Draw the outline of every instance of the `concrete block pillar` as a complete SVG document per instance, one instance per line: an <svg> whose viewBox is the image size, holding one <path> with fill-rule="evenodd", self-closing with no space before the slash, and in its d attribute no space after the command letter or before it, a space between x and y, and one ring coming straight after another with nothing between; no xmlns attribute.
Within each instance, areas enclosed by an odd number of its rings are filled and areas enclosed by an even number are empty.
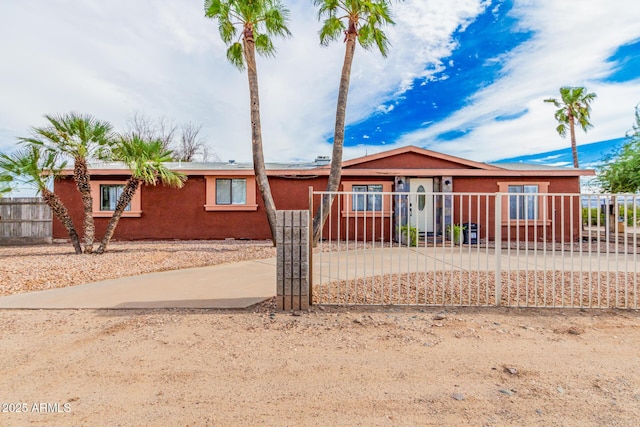
<svg viewBox="0 0 640 427"><path fill-rule="evenodd" d="M286 211L277 211L277 233L276 237L277 253L277 304L279 310L301 310L309 308L310 271L309 264L309 228L311 223L308 210L290 210Z"/></svg>

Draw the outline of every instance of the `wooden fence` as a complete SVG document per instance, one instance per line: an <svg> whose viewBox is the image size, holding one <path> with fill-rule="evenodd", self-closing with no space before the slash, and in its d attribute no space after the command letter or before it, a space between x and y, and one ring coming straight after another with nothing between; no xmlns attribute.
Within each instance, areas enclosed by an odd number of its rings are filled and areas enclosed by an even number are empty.
<svg viewBox="0 0 640 427"><path fill-rule="evenodd" d="M50 209L41 198L0 198L0 245L16 245L27 244L52 243L52 214Z"/></svg>

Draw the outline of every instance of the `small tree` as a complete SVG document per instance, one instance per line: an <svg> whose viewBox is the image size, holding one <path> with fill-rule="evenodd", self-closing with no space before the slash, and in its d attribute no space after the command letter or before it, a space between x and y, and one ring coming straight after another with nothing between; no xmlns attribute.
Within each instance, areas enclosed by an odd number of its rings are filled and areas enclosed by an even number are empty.
<svg viewBox="0 0 640 427"><path fill-rule="evenodd" d="M626 133L627 142L623 145L615 156L610 156L604 159L604 164L598 168L597 180L603 191L611 193L624 192L634 193L640 191L640 103L635 107L635 123L630 131Z"/></svg>
<svg viewBox="0 0 640 427"><path fill-rule="evenodd" d="M170 150L174 143L175 135L177 131L177 127L172 120L162 117L154 120L140 111L135 111L128 123L128 133L132 135L136 135L140 138L147 141L157 140L161 141L164 150Z"/></svg>
<svg viewBox="0 0 640 427"><path fill-rule="evenodd" d="M179 161L190 162L198 160L206 162L211 154L214 159L219 159L215 153L211 153L206 142L201 136L202 125L198 125L192 122L188 122L180 126L175 125L173 121L164 117L153 119L139 111L135 111L128 123L127 135L135 135L141 139L148 141L157 140L161 141L164 150L173 152L173 161Z"/></svg>
<svg viewBox="0 0 640 427"><path fill-rule="evenodd" d="M181 132L180 137L173 154L174 160L178 160L186 162L193 162L198 156L202 161L206 162L208 158L209 152L208 148L203 138L200 137L200 132L202 128L202 125L197 125L191 122L188 122L181 127Z"/></svg>
<svg viewBox="0 0 640 427"><path fill-rule="evenodd" d="M113 150L113 160L124 162L131 170L131 176L127 181L118 200L113 214L108 224L102 241L96 252L98 254L104 253L110 240L123 213L141 184L154 185L160 182L164 185L181 188L186 180L186 175L169 170L163 163L172 160L170 151L166 151L163 147L163 142L159 140L147 141L134 135L120 138Z"/></svg>
<svg viewBox="0 0 640 427"><path fill-rule="evenodd" d="M68 233L76 254L82 253L79 237L68 211L58 196L48 189L50 181L57 178L61 170L66 167L66 162L60 162L57 153L46 149L39 145L30 144L22 149L10 155L0 153L0 182L4 184L4 188L10 189L12 185L19 183L26 184L33 187L41 196L54 215L64 226Z"/></svg>
<svg viewBox="0 0 640 427"><path fill-rule="evenodd" d="M567 126L569 127L574 168L579 168L575 129L576 122L585 132L593 126L590 122L591 103L596 97L596 93L586 93L586 88L582 87L560 87L560 93L561 97L559 100L555 98L545 99L544 102L553 103L557 110L554 116L559 124L556 129L560 136L564 138L567 132Z"/></svg>
<svg viewBox="0 0 640 427"><path fill-rule="evenodd" d="M90 177L87 162L92 159L101 159L106 158L113 142L112 126L107 122L98 120L91 115L81 115L73 112L65 115L44 115L50 125L32 129L33 137L27 138L18 138L25 143L41 146L72 158L74 162L74 169L73 178L81 195L84 211L83 229L84 233L84 253L92 253L95 234L95 228L93 218L93 201L91 193Z"/></svg>

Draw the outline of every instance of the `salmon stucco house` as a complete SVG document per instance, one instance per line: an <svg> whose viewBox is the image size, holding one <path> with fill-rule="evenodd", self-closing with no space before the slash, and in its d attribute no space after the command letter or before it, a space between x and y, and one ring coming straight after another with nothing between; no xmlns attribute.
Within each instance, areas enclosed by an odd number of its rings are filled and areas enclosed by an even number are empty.
<svg viewBox="0 0 640 427"><path fill-rule="evenodd" d="M394 234L393 227L384 228L383 222L395 219L397 224L406 224L403 215L423 234L441 234L445 224L470 221L491 223L495 216L495 204L488 199L474 198L469 193L498 193L575 194L578 198L580 191L580 176L593 175L595 171L521 164L491 164L476 162L412 146L408 146L346 161L343 165L341 191L359 193L424 193L431 196L418 199L408 205L399 198L360 194L344 195L341 203L334 203L333 210L339 221L333 221L331 236L336 238L347 229L346 223L360 215L372 217L368 226L385 234ZM175 189L162 186L142 186L118 225L114 238L120 240L157 239L270 239L270 233L263 202L257 188L252 165L230 161L210 163L171 163L168 168L187 174L188 180L183 188ZM328 158L318 158L315 162L268 164L268 175L277 209L309 209L309 187L317 191L326 190L329 169ZM128 170L122 164L94 164L90 168L96 233L103 233L120 191L128 176ZM523 227L543 230L560 209L536 202L526 206L528 198L522 195L508 200L523 201L519 206L502 204L504 227L518 235ZM81 199L69 170L54 185L54 189L66 205L76 223L80 223L83 213ZM54 219L53 238L66 238L67 234L63 226ZM466 195L470 197L452 200L453 209L439 209L446 203L446 196ZM568 236L575 235L575 227L579 227L579 220L575 217L575 225L562 231ZM490 226L480 230L482 238L493 238ZM424 220L412 220L418 210L423 213ZM572 210L576 216L580 210Z"/></svg>

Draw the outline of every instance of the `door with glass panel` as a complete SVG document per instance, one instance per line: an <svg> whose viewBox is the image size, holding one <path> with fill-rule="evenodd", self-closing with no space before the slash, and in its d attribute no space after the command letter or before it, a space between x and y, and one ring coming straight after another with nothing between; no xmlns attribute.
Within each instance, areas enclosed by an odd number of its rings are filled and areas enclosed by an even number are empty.
<svg viewBox="0 0 640 427"><path fill-rule="evenodd" d="M409 184L411 195L409 198L409 222L411 226L417 228L418 232L422 235L426 233L432 233L434 230L433 187L433 178L411 178Z"/></svg>

